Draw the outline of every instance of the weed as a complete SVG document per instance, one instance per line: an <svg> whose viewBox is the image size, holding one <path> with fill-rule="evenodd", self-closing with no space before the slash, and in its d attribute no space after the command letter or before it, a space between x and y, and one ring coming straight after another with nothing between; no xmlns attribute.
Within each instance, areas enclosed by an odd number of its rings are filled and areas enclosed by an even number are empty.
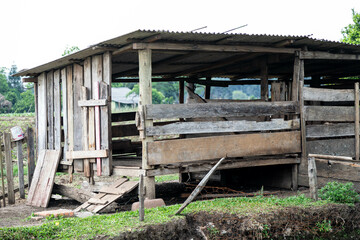
<svg viewBox="0 0 360 240"><path fill-rule="evenodd" d="M316 225L316 230L321 233L327 233L332 232L332 230L331 221L329 220L324 219L322 222L317 222Z"/></svg>
<svg viewBox="0 0 360 240"><path fill-rule="evenodd" d="M265 224L261 227L263 228L262 231L262 237L268 239L266 238L270 238L270 229L269 225Z"/></svg>
<svg viewBox="0 0 360 240"><path fill-rule="evenodd" d="M353 204L360 201L359 194L355 191L353 187L353 183L350 182L346 183L332 182L328 182L324 187L319 190L319 197L324 200L326 200L337 203L342 203Z"/></svg>
<svg viewBox="0 0 360 240"><path fill-rule="evenodd" d="M212 239L216 239L216 238L219 234L220 232L213 223L209 223L207 227L207 230L209 234L211 240Z"/></svg>

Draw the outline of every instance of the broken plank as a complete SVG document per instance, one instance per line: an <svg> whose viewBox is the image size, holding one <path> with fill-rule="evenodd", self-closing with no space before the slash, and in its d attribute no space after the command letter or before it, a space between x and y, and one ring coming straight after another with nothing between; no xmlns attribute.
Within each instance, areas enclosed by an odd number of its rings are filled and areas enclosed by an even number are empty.
<svg viewBox="0 0 360 240"><path fill-rule="evenodd" d="M145 105L146 117L148 119L184 118L196 118L219 117L233 117L248 116L273 115L278 114L299 113L299 107L297 102L288 101L280 102L241 102L219 103L209 103L205 104L201 103L185 104L177 104L169 105L165 104Z"/></svg>
<svg viewBox="0 0 360 240"><path fill-rule="evenodd" d="M108 156L108 150L104 149L105 150L96 150L78 151L68 151L66 155L73 159L79 159L96 158L104 158Z"/></svg>
<svg viewBox="0 0 360 240"><path fill-rule="evenodd" d="M104 205L108 203L108 202L107 200L103 200L94 198L90 198L88 201L89 204L94 205Z"/></svg>
<svg viewBox="0 0 360 240"><path fill-rule="evenodd" d="M6 176L7 182L8 189L7 187L8 197L8 203L11 204L15 204L14 184L13 177L13 167L11 151L11 138L10 133L4 132L4 136L3 138L4 142L5 154Z"/></svg>
<svg viewBox="0 0 360 240"><path fill-rule="evenodd" d="M188 134L207 133L244 132L259 131L278 130L282 130L299 129L300 125L299 119L292 120L286 121L282 119L273 119L270 121L263 122L249 121L225 121L203 122L178 122L161 126L152 126L146 128L146 134L149 136L154 136L176 134Z"/></svg>
<svg viewBox="0 0 360 240"><path fill-rule="evenodd" d="M185 139L167 140L148 143L148 160L150 165L169 164L196 161L202 161L216 158L224 156L233 157L258 156L263 155L272 155L301 152L300 131L293 131L291 132L265 133L248 134L221 136ZM196 146L196 151L194 151L194 146Z"/></svg>

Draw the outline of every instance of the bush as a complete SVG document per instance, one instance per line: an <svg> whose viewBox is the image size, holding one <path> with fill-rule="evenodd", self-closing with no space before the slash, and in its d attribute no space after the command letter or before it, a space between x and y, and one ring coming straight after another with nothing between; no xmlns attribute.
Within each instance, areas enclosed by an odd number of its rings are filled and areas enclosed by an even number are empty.
<svg viewBox="0 0 360 240"><path fill-rule="evenodd" d="M345 203L352 204L356 202L359 202L360 200L359 194L355 191L353 187L353 183L349 182L344 184L345 183L333 182L328 182L324 187L319 190L319 197L324 200L326 200L337 203Z"/></svg>

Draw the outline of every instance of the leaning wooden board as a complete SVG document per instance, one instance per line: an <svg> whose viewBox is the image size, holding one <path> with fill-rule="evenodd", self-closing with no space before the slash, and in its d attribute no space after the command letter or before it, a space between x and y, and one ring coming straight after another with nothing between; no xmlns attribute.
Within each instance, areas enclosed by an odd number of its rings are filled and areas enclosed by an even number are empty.
<svg viewBox="0 0 360 240"><path fill-rule="evenodd" d="M138 182L130 181L129 182L127 178L122 178L110 186L102 188L97 195L74 210L75 212L83 210L90 211L94 213L97 213L125 194L130 192L137 187L139 183ZM100 204L103 202L105 204Z"/></svg>
<svg viewBox="0 0 360 240"><path fill-rule="evenodd" d="M33 178L29 192L27 201L27 205L35 206L40 207L47 207L49 203L50 197L52 192L55 175L60 159L60 151L56 150L41 150L38 159Z"/></svg>

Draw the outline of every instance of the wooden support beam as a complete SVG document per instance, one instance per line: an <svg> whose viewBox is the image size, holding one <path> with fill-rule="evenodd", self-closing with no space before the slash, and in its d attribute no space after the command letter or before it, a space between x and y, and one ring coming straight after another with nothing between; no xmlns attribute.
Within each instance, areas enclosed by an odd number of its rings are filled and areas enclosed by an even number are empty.
<svg viewBox="0 0 360 240"><path fill-rule="evenodd" d="M67 161L66 151L67 152L69 148L69 143L68 124L68 103L67 90L68 92L67 83L67 70L66 68L62 68L60 73L61 75L62 98L62 109L63 129L64 137L63 156L63 161Z"/></svg>
<svg viewBox="0 0 360 240"><path fill-rule="evenodd" d="M22 145L22 141L18 141L16 142L17 146L17 154L18 168L18 172L19 186L20 198L25 199L25 195L24 180L24 173L23 156Z"/></svg>
<svg viewBox="0 0 360 240"><path fill-rule="evenodd" d="M310 193L310 197L314 199L316 201L318 200L317 187L318 189L317 178L317 174L315 158L313 157L309 157L308 160L308 171L309 181Z"/></svg>
<svg viewBox="0 0 360 240"><path fill-rule="evenodd" d="M322 60L360 60L360 54L346 54L332 53L316 51L301 51L300 54L299 58L305 60L303 59Z"/></svg>
<svg viewBox="0 0 360 240"><path fill-rule="evenodd" d="M47 149L54 149L54 74L53 70L52 70L47 73L46 77L46 81L47 109Z"/></svg>
<svg viewBox="0 0 360 240"><path fill-rule="evenodd" d="M156 50L179 51L199 51L222 52L238 52L253 53L257 52L262 53L283 53L292 54L296 52L294 51L298 51L301 49L293 48L277 48L273 47L251 46L218 45L200 44L189 44L167 43L133 43L133 49L139 50L148 49Z"/></svg>
<svg viewBox="0 0 360 240"><path fill-rule="evenodd" d="M37 124L38 128L37 131L37 135L38 139L37 140L38 150L42 150L47 148L47 109L46 80L46 75L47 74L43 73L39 75L38 80L37 86L38 90L38 109L37 120L38 118Z"/></svg>
<svg viewBox="0 0 360 240"><path fill-rule="evenodd" d="M76 151L83 150L83 136L82 129L84 124L82 117L82 108L77 103L82 100L82 87L84 83L84 71L83 66L77 64L73 64L73 82L72 80L73 88L73 127L74 146L73 150ZM83 160L74 160L74 171L79 172L83 172L84 168L83 164Z"/></svg>
<svg viewBox="0 0 360 240"><path fill-rule="evenodd" d="M359 123L360 119L359 112L359 91L359 83L355 83L354 91L355 99L354 108L355 106L355 134L355 160L359 161L360 153L360 147L359 128Z"/></svg>
<svg viewBox="0 0 360 240"><path fill-rule="evenodd" d="M260 75L261 77L261 99L264 101L268 101L269 94L268 73L268 68L266 59L263 59L261 63Z"/></svg>
<svg viewBox="0 0 360 240"><path fill-rule="evenodd" d="M62 133L61 124L61 87L60 83L61 79L60 74L60 70L55 70L57 71L54 71L54 117L54 149L57 150L61 150L61 131Z"/></svg>
<svg viewBox="0 0 360 240"><path fill-rule="evenodd" d="M185 84L184 80L180 80L179 83L179 104L183 104L184 102L184 91L185 87L184 89Z"/></svg>
<svg viewBox="0 0 360 240"><path fill-rule="evenodd" d="M2 188L2 192L3 196L6 196L5 195L5 189L4 178L5 178L3 170L3 151L0 147L0 173ZM4 143L3 142L3 137L0 133L0 144ZM3 207L7 206L6 205L5 197L4 197L3 198Z"/></svg>
<svg viewBox="0 0 360 240"><path fill-rule="evenodd" d="M26 83L33 82L31 83L36 83L37 81L37 77L28 77L20 79L22 80L22 82Z"/></svg>
<svg viewBox="0 0 360 240"><path fill-rule="evenodd" d="M206 85L205 88L205 99L210 99L211 91L211 85ZM211 81L211 77L207 77L206 80L206 81L210 83Z"/></svg>
<svg viewBox="0 0 360 240"><path fill-rule="evenodd" d="M297 101L299 100L298 93L299 86L300 70L301 65L299 57L296 54L294 62L293 78L292 83L292 93L291 100L293 101Z"/></svg>
<svg viewBox="0 0 360 240"><path fill-rule="evenodd" d="M140 78L139 87L140 98L139 105L139 112L143 112L143 106L150 105L151 107L152 101L152 52L150 49L138 50L139 62L139 80ZM148 137L144 135L144 131L142 134L140 131L140 136L145 136L142 140L142 169L147 170L152 168L149 163L148 154L148 144L154 141L152 137ZM144 182L146 190L145 196L150 199L155 199L155 177L145 177ZM144 125L145 125L143 130L154 125L152 120L145 120Z"/></svg>

